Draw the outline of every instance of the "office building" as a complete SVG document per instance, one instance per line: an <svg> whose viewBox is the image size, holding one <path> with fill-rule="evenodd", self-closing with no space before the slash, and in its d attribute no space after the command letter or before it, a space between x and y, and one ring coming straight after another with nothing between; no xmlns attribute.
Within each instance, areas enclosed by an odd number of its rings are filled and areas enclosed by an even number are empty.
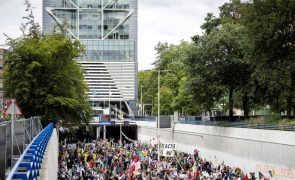
<svg viewBox="0 0 295 180"><path fill-rule="evenodd" d="M0 48L0 118L4 117L3 116L2 114L3 114L4 103L3 92L2 90L3 86L3 72L5 57L6 52L7 54L7 50L2 48Z"/></svg>
<svg viewBox="0 0 295 180"><path fill-rule="evenodd" d="M6 49L0 48L0 89L2 89L3 85L3 68L5 57L5 53L8 51Z"/></svg>
<svg viewBox="0 0 295 180"><path fill-rule="evenodd" d="M56 26L66 23L68 30L68 36L73 39L77 39L86 46L86 55L76 61L85 69L85 79L89 88L88 94L94 107L103 109L107 109L110 101L112 114L119 113L120 109L131 116L136 110L137 88L137 0L43 0L43 33L49 33Z"/></svg>

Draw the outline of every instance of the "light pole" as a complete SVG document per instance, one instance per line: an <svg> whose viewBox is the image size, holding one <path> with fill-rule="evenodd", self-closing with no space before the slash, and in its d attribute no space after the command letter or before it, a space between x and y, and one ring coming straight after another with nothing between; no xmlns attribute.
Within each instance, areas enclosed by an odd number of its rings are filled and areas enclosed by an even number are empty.
<svg viewBox="0 0 295 180"><path fill-rule="evenodd" d="M159 138L160 132L160 70L158 70L158 111L157 126L158 126L157 129L157 142L158 140L157 144L158 143L157 147L158 149L157 148L158 154L158 161L160 161L160 136Z"/></svg>
<svg viewBox="0 0 295 180"><path fill-rule="evenodd" d="M109 87L109 114L111 117L111 113L110 100L110 94L111 96L110 85Z"/></svg>
<svg viewBox="0 0 295 180"><path fill-rule="evenodd" d="M157 120L158 130L157 128L158 132L157 130L158 142L158 161L160 161L160 73L161 71L163 72L167 72L167 70L162 70L158 70L158 122Z"/></svg>
<svg viewBox="0 0 295 180"><path fill-rule="evenodd" d="M141 84L141 117L143 114L143 95L142 90L143 86Z"/></svg>
<svg viewBox="0 0 295 180"><path fill-rule="evenodd" d="M153 96L152 95L148 95L148 97L151 97L151 107L152 105L151 109L152 107L151 112L151 116L153 116Z"/></svg>
<svg viewBox="0 0 295 180"><path fill-rule="evenodd" d="M14 145L14 124L15 108L15 101L13 98L11 101L11 105L9 106L12 106L11 119L11 170L13 167L14 151L14 147L13 149Z"/></svg>
<svg viewBox="0 0 295 180"><path fill-rule="evenodd" d="M123 117L122 106L122 101L120 97L120 148L121 146L122 148L122 121L123 119L121 117Z"/></svg>

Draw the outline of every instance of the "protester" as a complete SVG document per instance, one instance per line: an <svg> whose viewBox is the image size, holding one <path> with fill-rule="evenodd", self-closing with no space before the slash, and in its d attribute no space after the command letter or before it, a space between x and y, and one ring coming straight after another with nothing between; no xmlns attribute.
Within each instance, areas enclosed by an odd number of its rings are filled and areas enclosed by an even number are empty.
<svg viewBox="0 0 295 180"><path fill-rule="evenodd" d="M121 146L113 140L94 140L89 143L81 142L74 144L67 144L66 141L62 142L60 147L59 162L59 180L79 180L83 179L98 180L152 180L156 179L171 180L198 180L202 179L227 180L242 179L240 180L256 179L255 174L251 173L249 177L241 169L228 167L224 163L214 166L212 162L199 158L199 151L195 150L193 155L177 151L173 157L161 157L161 161L157 161L157 146L152 144L135 142L127 143L125 140Z"/></svg>

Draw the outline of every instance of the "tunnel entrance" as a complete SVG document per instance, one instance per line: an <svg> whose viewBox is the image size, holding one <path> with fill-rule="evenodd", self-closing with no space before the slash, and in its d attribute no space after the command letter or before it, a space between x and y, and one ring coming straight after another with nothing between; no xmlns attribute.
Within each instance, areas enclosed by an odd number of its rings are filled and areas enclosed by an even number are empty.
<svg viewBox="0 0 295 180"><path fill-rule="evenodd" d="M83 127L85 128L80 128L74 131L65 131L59 132L59 140L62 141L66 139L68 143L74 143L78 141L82 141L88 142L97 138L103 138L104 129L102 125L98 125L100 126L90 126L89 128ZM126 137L131 139L133 140L137 140L138 136L137 131L137 125L122 125L122 132L127 136L122 135L122 140L124 141L125 139L128 143L129 142L126 138ZM107 125L106 128L106 138L109 139L111 138L118 142L120 138L120 126L118 125Z"/></svg>
<svg viewBox="0 0 295 180"><path fill-rule="evenodd" d="M122 140L124 141L125 139L128 143L128 139L126 139L126 137L129 138L133 140L137 140L138 136L137 135L137 126L135 125L130 125L126 126L122 125L122 132L127 136L122 135ZM106 126L106 138L109 139L111 138L115 140L116 142L119 141L120 137L120 126L118 125L114 125L112 126ZM96 133L99 133L99 136L95 136L98 137L103 138L104 129L103 126L100 126L99 131L96 131Z"/></svg>

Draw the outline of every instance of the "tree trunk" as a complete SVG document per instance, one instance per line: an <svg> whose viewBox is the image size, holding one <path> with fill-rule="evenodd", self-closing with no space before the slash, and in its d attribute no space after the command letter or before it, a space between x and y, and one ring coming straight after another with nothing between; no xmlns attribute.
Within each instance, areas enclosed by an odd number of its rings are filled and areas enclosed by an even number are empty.
<svg viewBox="0 0 295 180"><path fill-rule="evenodd" d="M231 86L229 89L229 116L231 121L233 121L233 89Z"/></svg>
<svg viewBox="0 0 295 180"><path fill-rule="evenodd" d="M249 99L248 94L249 93L245 92L243 94L243 105L244 115L244 119L249 119Z"/></svg>
<svg viewBox="0 0 295 180"><path fill-rule="evenodd" d="M287 108L286 106L287 114L287 119L291 119L292 104L292 95L289 95L287 98Z"/></svg>
<svg viewBox="0 0 295 180"><path fill-rule="evenodd" d="M291 119L292 105L294 88L295 86L295 72L294 70L291 74L291 85L289 90L289 94L287 98L287 108L286 106L287 114L287 119Z"/></svg>

